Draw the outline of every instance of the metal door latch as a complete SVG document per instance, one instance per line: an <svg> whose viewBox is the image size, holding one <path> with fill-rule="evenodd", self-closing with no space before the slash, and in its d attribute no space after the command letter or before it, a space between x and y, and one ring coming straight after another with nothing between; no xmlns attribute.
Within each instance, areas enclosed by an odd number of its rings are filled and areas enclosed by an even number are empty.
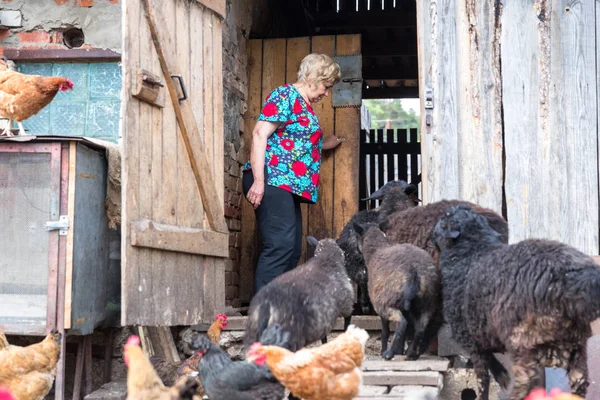
<svg viewBox="0 0 600 400"><path fill-rule="evenodd" d="M69 226L68 217L67 215L61 215L58 221L49 221L46 223L47 231L50 231L59 230L59 236L63 236L67 235Z"/></svg>

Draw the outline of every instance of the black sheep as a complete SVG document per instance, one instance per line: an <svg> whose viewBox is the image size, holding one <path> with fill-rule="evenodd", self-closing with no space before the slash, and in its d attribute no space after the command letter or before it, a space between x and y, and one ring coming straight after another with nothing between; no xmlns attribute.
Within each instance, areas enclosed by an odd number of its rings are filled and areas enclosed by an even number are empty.
<svg viewBox="0 0 600 400"><path fill-rule="evenodd" d="M555 241L535 239L507 245L499 233L490 227L488 220L465 205L450 207L436 225L431 237L440 251L444 309L444 316L451 326L454 338L470 355L482 387L477 398L487 398L489 383L488 367L501 385L506 386L509 380L506 372L493 356L493 352L509 352L513 360L514 387L510 400L521 400L535 387L544 385L541 373L544 367L567 368L572 391L584 398L588 384L586 357L586 343L591 334L590 322L600 316L600 270L592 258L569 246Z"/></svg>
<svg viewBox="0 0 600 400"><path fill-rule="evenodd" d="M441 315L441 292L439 271L431 256L416 246L408 244L395 244L389 241L384 233L378 228L377 224L370 223L363 225L356 225L355 230L360 237L359 246L367 265L369 294L376 312L380 316L382 325L382 356L386 359L391 359L397 354L403 354L405 333L408 325L414 330L413 341L407 353L408 360L414 360L424 353L432 339L436 334L443 321ZM390 321L396 322L396 328L391 347L387 349Z"/></svg>
<svg viewBox="0 0 600 400"><path fill-rule="evenodd" d="M336 320L341 314L345 319L346 325L349 324L354 302L354 289L344 266L344 253L333 239L323 239L316 243L316 239L309 237L309 243L316 245L315 256L296 268L279 276L264 287L255 295L250 304L244 340L246 349L256 342L269 325L278 323L285 332L289 332L289 350L295 351L319 339L324 339L332 330Z"/></svg>
<svg viewBox="0 0 600 400"><path fill-rule="evenodd" d="M384 186L367 198L361 200L370 200L384 198L380 209L370 210L362 210L355 214L344 227L339 236L337 243L344 252L346 257L345 260L346 269L351 280L357 285L358 291L358 303L363 314L371 314L371 304L368 295L368 291L367 272L362 254L358 251L358 244L354 228L354 224L362 224L370 222L377 222L380 217L380 210L383 210L386 215L390 214L392 209L395 211L408 208L419 203L416 197L416 186L409 184L401 180L387 182ZM409 198L403 198L398 202L395 198L393 203L387 201L388 193L395 188L399 188L403 189L405 194L409 195L410 201L405 201Z"/></svg>
<svg viewBox="0 0 600 400"><path fill-rule="evenodd" d="M458 200L443 200L420 207L410 208L400 212L396 212L391 215L385 220L379 220L382 229L391 241L397 243L407 243L412 244L427 251L438 265L438 254L430 236L436 224L450 206L464 205L472 207L475 211L485 217L488 221L491 227L501 235L501 239L503 243L508 243L508 225L504 218L492 210L480 206L469 202Z"/></svg>

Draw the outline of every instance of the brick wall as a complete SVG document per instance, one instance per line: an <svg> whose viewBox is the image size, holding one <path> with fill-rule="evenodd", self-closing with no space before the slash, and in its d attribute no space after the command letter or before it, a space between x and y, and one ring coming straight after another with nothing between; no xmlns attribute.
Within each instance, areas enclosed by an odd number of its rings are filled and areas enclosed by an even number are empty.
<svg viewBox="0 0 600 400"><path fill-rule="evenodd" d="M242 194L241 181L241 169L243 161L241 135L243 128L242 116L246 110L247 92L247 59L246 46L252 21L252 0L227 0L227 15L223 25L224 108L225 142L225 158L224 162L225 176L225 214L230 232L230 258L226 263L226 301L228 306L239 307L240 279L241 213L240 209L241 201L245 201Z"/></svg>
<svg viewBox="0 0 600 400"><path fill-rule="evenodd" d="M120 0L0 0L0 10L18 10L21 14L21 26L8 29L0 28L0 56L5 48L18 49L67 49L63 42L63 31L72 28L79 28L84 32L85 42L81 49L108 49L120 52L121 42L121 9Z"/></svg>

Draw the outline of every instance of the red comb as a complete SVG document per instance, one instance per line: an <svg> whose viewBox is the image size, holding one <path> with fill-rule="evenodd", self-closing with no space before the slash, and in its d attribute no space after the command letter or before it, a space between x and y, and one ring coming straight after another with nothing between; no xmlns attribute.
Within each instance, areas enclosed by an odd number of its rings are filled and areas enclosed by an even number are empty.
<svg viewBox="0 0 600 400"><path fill-rule="evenodd" d="M227 321L228 319L228 317L224 314L220 313L222 314L218 314L216 317L216 319L221 319Z"/></svg>
<svg viewBox="0 0 600 400"><path fill-rule="evenodd" d="M129 337L126 343L126 346L132 345L136 345L139 346L140 344L140 339L137 335L133 335Z"/></svg>
<svg viewBox="0 0 600 400"><path fill-rule="evenodd" d="M0 387L0 400L15 400L14 396L13 396L9 390L4 387Z"/></svg>

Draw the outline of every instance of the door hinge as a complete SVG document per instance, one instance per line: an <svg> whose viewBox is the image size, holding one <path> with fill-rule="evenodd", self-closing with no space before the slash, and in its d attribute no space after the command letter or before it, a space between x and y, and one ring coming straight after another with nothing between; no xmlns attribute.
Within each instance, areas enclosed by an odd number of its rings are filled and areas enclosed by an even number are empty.
<svg viewBox="0 0 600 400"><path fill-rule="evenodd" d="M59 235L62 236L67 235L69 227L68 215L61 215L58 221L49 221L46 223L47 231L50 231L59 230Z"/></svg>
<svg viewBox="0 0 600 400"><path fill-rule="evenodd" d="M425 97L424 108L427 109L433 109L433 89L429 87L428 86L425 90Z"/></svg>

